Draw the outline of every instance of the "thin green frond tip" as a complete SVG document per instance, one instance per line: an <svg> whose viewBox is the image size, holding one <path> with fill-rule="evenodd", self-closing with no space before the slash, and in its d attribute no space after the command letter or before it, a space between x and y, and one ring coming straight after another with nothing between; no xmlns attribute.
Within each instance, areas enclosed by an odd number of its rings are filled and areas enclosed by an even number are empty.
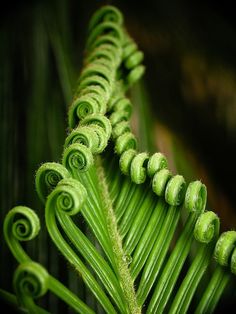
<svg viewBox="0 0 236 314"><path fill-rule="evenodd" d="M29 296L34 299L38 298L45 294L47 292L48 288L48 280L49 276L48 273L45 268L40 265L40 264L33 262L27 262L19 265L15 272L13 282L14 287L17 295L20 299L21 301L24 296Z"/></svg>
<svg viewBox="0 0 236 314"><path fill-rule="evenodd" d="M218 236L219 232L220 223L219 218L214 212L210 211L201 214L198 219L195 225L194 232L194 236L196 240L202 243L207 243L211 242L214 237Z"/></svg>
<svg viewBox="0 0 236 314"><path fill-rule="evenodd" d="M57 185L60 180L64 178L68 178L71 176L68 170L62 165L58 163L52 162L48 162L43 164L39 167L39 168L36 173L35 182L36 190L39 197L43 204L46 202L46 198Z"/></svg>
<svg viewBox="0 0 236 314"><path fill-rule="evenodd" d="M235 254L236 248L236 231L229 231L222 233L216 244L214 255L215 258L218 263L223 266L230 266L233 273L236 274L236 267L235 258L236 252Z"/></svg>
<svg viewBox="0 0 236 314"><path fill-rule="evenodd" d="M77 214L81 209L83 205L87 198L87 192L83 185L75 179L70 178L68 179L62 179L58 184L56 188L50 195L49 201L56 200L55 205L55 210L57 210L65 213L72 216L73 215Z"/></svg>
<svg viewBox="0 0 236 314"><path fill-rule="evenodd" d="M38 217L36 213L31 209L25 206L16 206L8 212L5 218L4 223L3 229L4 233L4 237L12 253L18 261L20 263L31 260L30 258L21 246L20 242L25 241L29 241L35 238L38 234L40 230L40 222Z"/></svg>
<svg viewBox="0 0 236 314"><path fill-rule="evenodd" d="M75 143L70 145L64 150L62 159L62 163L70 172L72 174L76 172L84 172L88 170L93 164L94 162L93 155L90 149L84 145L77 143Z"/></svg>

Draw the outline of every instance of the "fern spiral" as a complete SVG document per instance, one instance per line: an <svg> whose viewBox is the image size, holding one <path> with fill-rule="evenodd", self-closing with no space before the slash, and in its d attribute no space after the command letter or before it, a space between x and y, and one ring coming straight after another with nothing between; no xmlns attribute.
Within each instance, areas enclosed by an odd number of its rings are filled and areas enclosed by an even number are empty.
<svg viewBox="0 0 236 314"><path fill-rule="evenodd" d="M13 283L17 294L18 296L22 295L29 296L34 299L38 298L45 294L47 292L48 288L48 278L49 276L47 271L40 264L33 262L27 262L20 265L19 265L15 272L14 277Z"/></svg>
<svg viewBox="0 0 236 314"><path fill-rule="evenodd" d="M24 241L29 241L35 238L38 234L40 230L40 222L38 217L35 212L31 209L27 207L23 206L16 206L8 212L5 218L4 223L4 236L12 253L19 262L22 262L30 260L29 256L25 252L21 246L19 242Z"/></svg>
<svg viewBox="0 0 236 314"><path fill-rule="evenodd" d="M65 167L58 163L52 162L49 162L42 164L39 168L36 173L35 181L36 189L37 192L39 197L44 204L45 202L47 197L50 193L56 186L61 179L70 177L70 175L68 171Z"/></svg>
<svg viewBox="0 0 236 314"><path fill-rule="evenodd" d="M236 240L236 232L234 231L229 231L222 233L216 244L214 254L214 256L216 260L220 265L225 266L230 266L232 273L236 274L236 258L235 260L236 252L235 248Z"/></svg>
<svg viewBox="0 0 236 314"><path fill-rule="evenodd" d="M92 166L94 161L93 156L93 155L90 149L84 145L77 143L75 143L70 145L64 150L62 160L62 164L71 172L82 172L86 171Z"/></svg>

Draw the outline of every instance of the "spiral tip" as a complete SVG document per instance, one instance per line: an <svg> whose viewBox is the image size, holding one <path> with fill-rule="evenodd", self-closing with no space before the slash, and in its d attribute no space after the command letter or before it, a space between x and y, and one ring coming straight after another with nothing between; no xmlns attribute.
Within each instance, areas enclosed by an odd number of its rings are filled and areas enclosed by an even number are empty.
<svg viewBox="0 0 236 314"><path fill-rule="evenodd" d="M120 168L122 173L126 175L129 175L130 173L130 169L131 163L133 159L137 154L137 152L133 149L129 149L125 151L124 151L121 156L119 162Z"/></svg>
<svg viewBox="0 0 236 314"><path fill-rule="evenodd" d="M216 244L214 252L214 256L217 262L222 266L231 266L231 270L235 275L236 271L236 265L235 261L236 251L235 246L236 248L236 231L226 231L228 232L223 232L220 236Z"/></svg>
<svg viewBox="0 0 236 314"><path fill-rule="evenodd" d="M40 221L37 215L31 208L24 206L17 206L13 208L7 213L7 214L4 221L4 233L6 238L10 237L8 236L10 231L14 238L20 241L28 241L34 239L38 234L40 230Z"/></svg>
<svg viewBox="0 0 236 314"><path fill-rule="evenodd" d="M165 192L165 199L168 204L174 206L180 206L183 201L186 189L186 183L182 175L177 175L173 177L168 181Z"/></svg>
<svg viewBox="0 0 236 314"><path fill-rule="evenodd" d="M117 23L118 25L122 25L123 23L123 16L120 10L113 6L109 5L105 5L94 13L94 14L90 20L89 26L88 28L90 32L96 25L104 21L109 21Z"/></svg>
<svg viewBox="0 0 236 314"><path fill-rule="evenodd" d="M87 192L85 188L78 180L71 178L67 179L62 179L58 184L56 188L50 195L47 202L47 206L51 207L50 206L53 201L54 207L56 210L60 211L72 216L73 215L77 214L81 209L81 208L84 204L87 198Z"/></svg>
<svg viewBox="0 0 236 314"><path fill-rule="evenodd" d="M172 176L171 172L167 169L164 168L156 172L153 177L152 182L152 186L153 192L159 196L163 196L165 193L166 186L168 182Z"/></svg>
<svg viewBox="0 0 236 314"><path fill-rule="evenodd" d="M101 114L92 114L90 115L89 115L80 122L80 126L87 125L96 125L100 126L104 130L108 140L111 136L112 128L111 124L108 118Z"/></svg>
<svg viewBox="0 0 236 314"><path fill-rule="evenodd" d="M129 149L133 149L135 150L137 146L137 141L134 135L130 132L127 132L121 135L116 139L115 150L118 155L120 155L125 151Z"/></svg>
<svg viewBox="0 0 236 314"><path fill-rule="evenodd" d="M199 216L195 225L194 232L194 236L196 240L202 243L208 243L212 241L214 239L216 239L219 233L219 228L220 222L219 217L215 213L211 211L208 211L203 213Z"/></svg>
<svg viewBox="0 0 236 314"><path fill-rule="evenodd" d="M167 168L167 161L164 155L158 152L158 153L153 154L149 159L147 167L147 173L149 177L153 177L155 173L161 170Z"/></svg>
<svg viewBox="0 0 236 314"><path fill-rule="evenodd" d="M82 172L86 171L92 166L94 161L93 156L91 150L87 147L83 145L76 143L69 145L65 150L64 150L62 158L62 164L71 172Z"/></svg>
<svg viewBox="0 0 236 314"><path fill-rule="evenodd" d="M16 270L14 274L13 280L13 284L17 295L22 303L22 294L33 298L34 299L38 298L42 296L47 293L48 287L48 281L49 275L47 271L44 267L37 263L30 261L31 262L26 262L19 265Z"/></svg>
<svg viewBox="0 0 236 314"><path fill-rule="evenodd" d="M147 153L145 152L141 153L140 153L133 158L131 162L130 171L131 180L135 183L138 184L144 183L146 179L147 169L147 164L149 157Z"/></svg>
<svg viewBox="0 0 236 314"><path fill-rule="evenodd" d="M39 167L39 168L36 173L35 182L36 190L39 197L43 204L45 203L47 197L56 186L57 184L61 179L70 177L70 174L66 168L62 165L58 163L54 162L48 162L43 164Z"/></svg>
<svg viewBox="0 0 236 314"><path fill-rule="evenodd" d="M185 207L191 212L202 212L205 210L207 198L207 191L206 186L199 181L193 181L195 182L191 182L188 186L185 197Z"/></svg>

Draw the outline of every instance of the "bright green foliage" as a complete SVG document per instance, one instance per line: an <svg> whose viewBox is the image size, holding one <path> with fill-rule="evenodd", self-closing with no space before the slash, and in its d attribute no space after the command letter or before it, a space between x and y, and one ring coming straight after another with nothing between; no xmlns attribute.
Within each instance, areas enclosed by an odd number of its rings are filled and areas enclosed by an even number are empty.
<svg viewBox="0 0 236 314"><path fill-rule="evenodd" d="M75 271L74 280L80 276L100 306L100 310L109 313L160 313L168 311L172 313L186 313L190 307L198 313L209 313L213 311L230 278L228 268L235 274L236 257L235 248L236 232L232 231L224 233L219 237L219 219L214 212L205 211L207 193L205 185L198 180L187 185L182 175L172 175L168 169L167 160L160 151L150 156L147 152L138 152L138 143L130 124L132 105L125 93L144 74L143 54L127 33L123 24L123 17L119 10L111 6L106 6L97 11L90 21L83 68L80 75L76 92L70 106L68 119L70 132L66 139L61 163L50 162L41 165L36 174L36 191L45 208L45 219L47 230L56 247ZM16 306L16 303L30 313L47 313L47 311L35 304L34 299L41 297L49 290L78 313L94 313L96 309L87 304L50 274L43 266L33 261L25 252L19 242L32 240L40 230L40 224L36 213L27 207L19 206L12 209L6 216L4 226L4 235L10 249L19 263L13 281L16 297L1 290L1 296ZM213 271L209 283L203 278L213 262L213 255L218 265ZM198 285L205 285L202 298L197 291ZM87 225L82 229L80 222Z"/></svg>

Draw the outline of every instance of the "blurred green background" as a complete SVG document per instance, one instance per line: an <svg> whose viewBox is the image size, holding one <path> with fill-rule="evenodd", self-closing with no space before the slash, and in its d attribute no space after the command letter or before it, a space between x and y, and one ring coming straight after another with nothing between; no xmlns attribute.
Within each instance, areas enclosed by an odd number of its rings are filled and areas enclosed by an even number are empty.
<svg viewBox="0 0 236 314"><path fill-rule="evenodd" d="M145 55L146 72L142 84L137 85L131 94L136 108L134 115L142 146L160 150L167 155L170 167L173 171L183 174L189 180L200 179L208 186L208 207L217 212L221 219L221 230L234 229L236 225L235 194L236 162L235 146L236 140L236 44L236 22L232 14L232 9L227 2L220 4L209 1L159 1L151 0L143 2L121 1L74 1L35 0L29 1L6 2L1 11L0 28L0 129L2 147L0 156L1 180L0 243L1 286L11 291L12 273L17 265L4 243L2 232L2 224L6 212L15 205L24 204L37 210L43 223L43 209L36 196L34 185L34 174L39 165L46 161L60 161L63 145L67 130L67 108L70 103L79 73L81 68L88 21L93 12L103 4L115 4L124 14L126 27ZM62 257L58 256L58 266L54 261L58 253L49 243L47 247L41 243L50 242L47 236L41 231L42 240L35 246L27 244L31 256L48 267L51 272L59 276L72 276L58 274ZM48 299L49 306L56 302L53 298ZM138 118L142 113L146 113L144 119Z"/></svg>

